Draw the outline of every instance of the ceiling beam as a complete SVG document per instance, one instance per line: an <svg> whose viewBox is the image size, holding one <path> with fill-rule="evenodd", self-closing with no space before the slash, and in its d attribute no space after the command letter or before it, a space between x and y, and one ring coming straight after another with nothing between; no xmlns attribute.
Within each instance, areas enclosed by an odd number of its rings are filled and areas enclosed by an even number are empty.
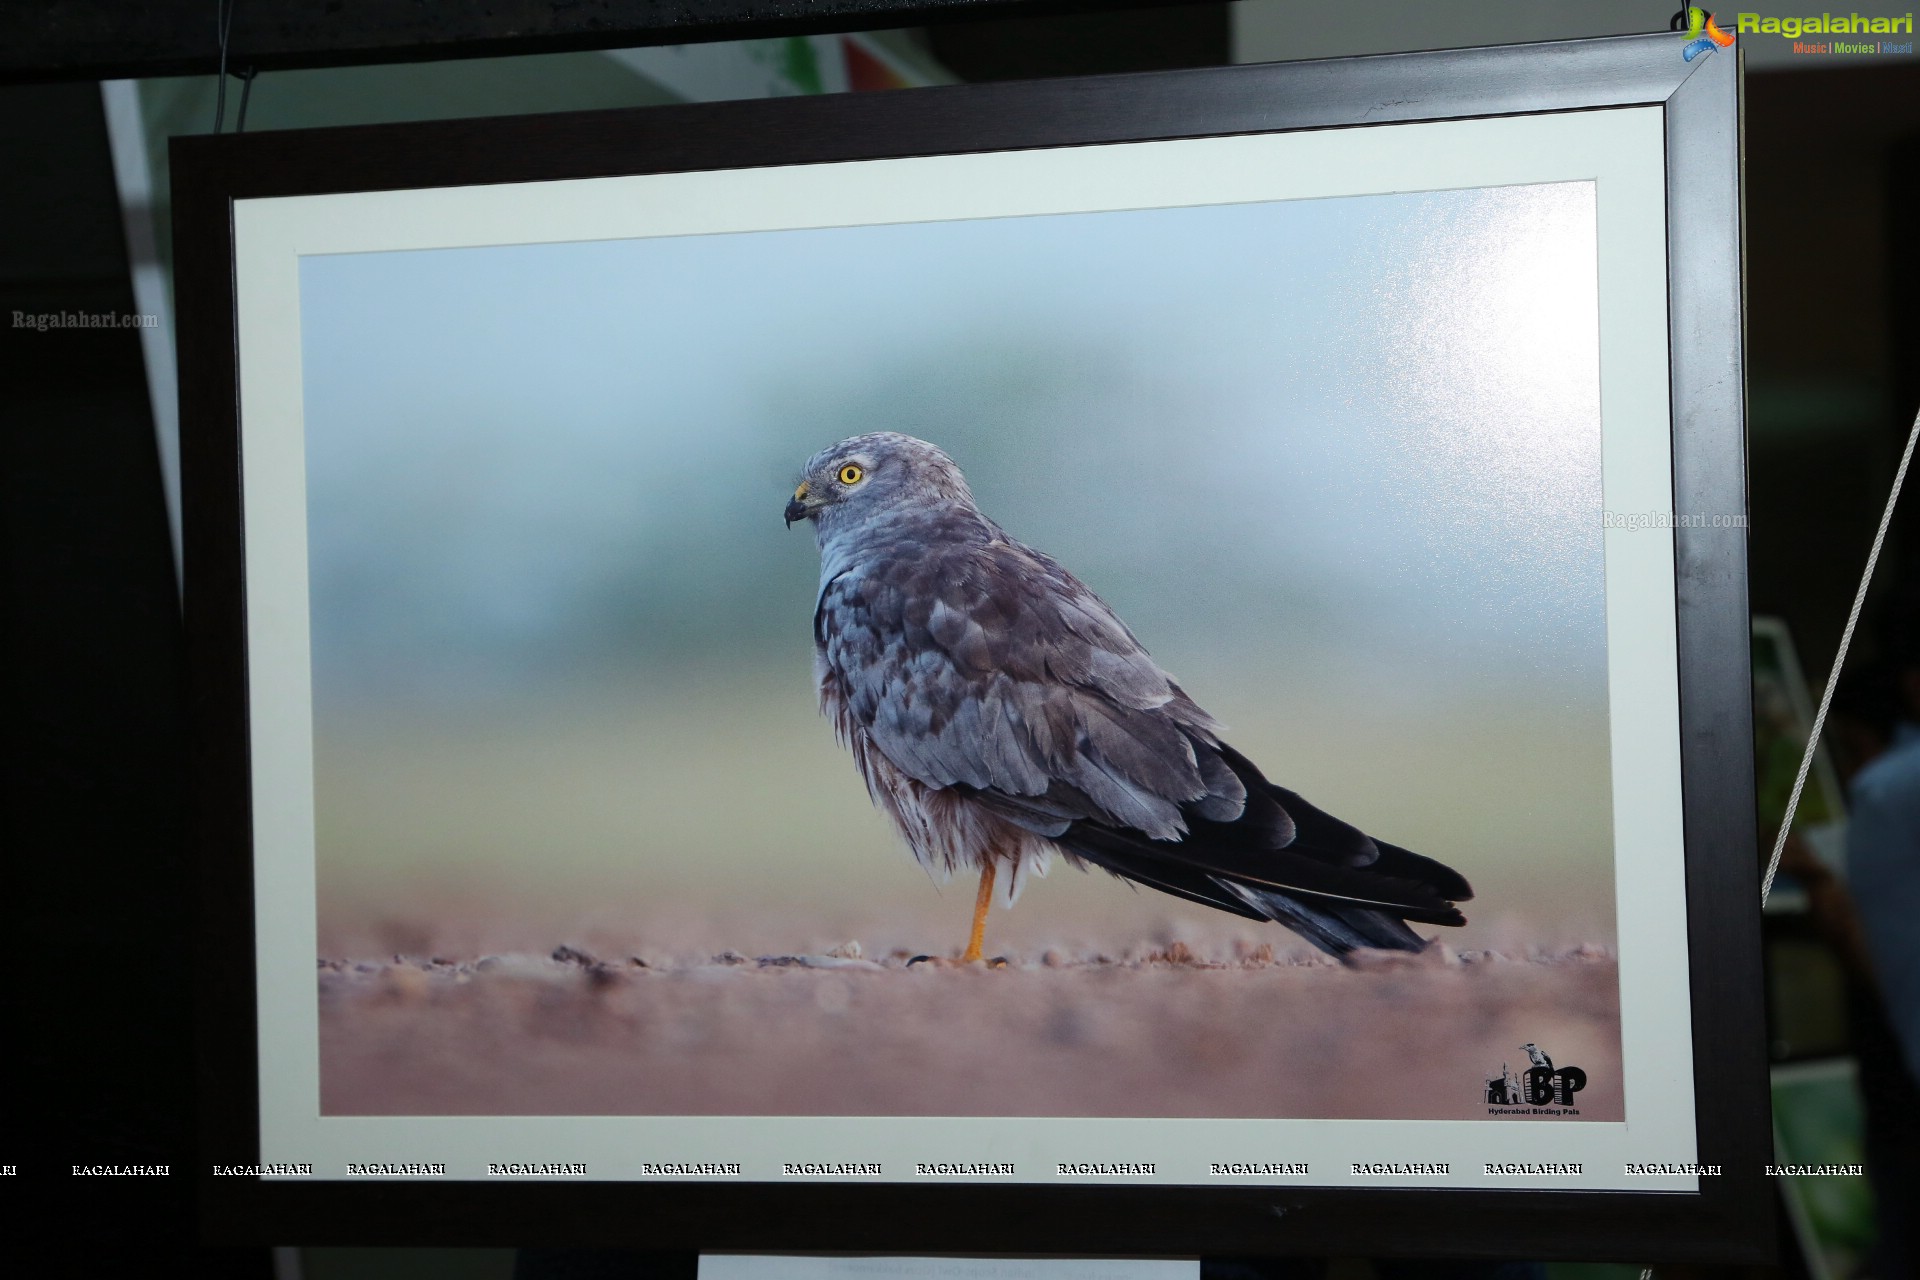
<svg viewBox="0 0 1920 1280"><path fill-rule="evenodd" d="M566 0L492 0L486 5L409 0L234 0L226 64L231 72L544 53L920 26L952 21L1095 11L1194 2L1190 0ZM116 0L23 0L0 6L0 82L128 78L215 73L220 63L216 0L165 0L139 5Z"/></svg>

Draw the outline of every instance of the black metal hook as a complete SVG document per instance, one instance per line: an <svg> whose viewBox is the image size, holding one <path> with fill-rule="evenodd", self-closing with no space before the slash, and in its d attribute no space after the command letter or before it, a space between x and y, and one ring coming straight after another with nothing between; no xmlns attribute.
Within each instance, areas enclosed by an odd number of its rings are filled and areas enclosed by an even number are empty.
<svg viewBox="0 0 1920 1280"><path fill-rule="evenodd" d="M236 134L244 132L251 88L258 69L250 65L245 72L240 75L243 83L236 121Z"/></svg>

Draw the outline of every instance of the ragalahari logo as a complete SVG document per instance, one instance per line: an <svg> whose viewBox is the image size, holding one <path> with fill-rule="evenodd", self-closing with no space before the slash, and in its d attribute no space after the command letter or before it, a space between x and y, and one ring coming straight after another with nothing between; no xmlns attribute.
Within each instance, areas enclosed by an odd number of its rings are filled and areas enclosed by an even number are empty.
<svg viewBox="0 0 1920 1280"><path fill-rule="evenodd" d="M1715 47L1724 48L1734 45L1735 37L1721 29L1715 22L1712 14L1696 6L1690 6L1687 10L1688 29L1685 33L1686 42L1682 51L1683 60L1690 63L1701 54L1712 51Z"/></svg>
<svg viewBox="0 0 1920 1280"><path fill-rule="evenodd" d="M1913 38L1914 15L1911 11L1899 17L1828 13L1784 18L1744 12L1738 14L1735 26L1740 35L1774 35L1790 43L1792 54L1844 57L1901 55L1912 56L1915 50ZM1829 37L1825 40L1802 39L1818 35ZM1873 39L1849 39L1867 35Z"/></svg>

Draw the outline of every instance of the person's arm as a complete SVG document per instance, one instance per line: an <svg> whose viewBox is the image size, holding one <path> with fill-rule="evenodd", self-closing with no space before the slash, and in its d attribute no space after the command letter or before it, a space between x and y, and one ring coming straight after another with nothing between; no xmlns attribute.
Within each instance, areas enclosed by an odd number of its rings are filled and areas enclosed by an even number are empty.
<svg viewBox="0 0 1920 1280"><path fill-rule="evenodd" d="M1855 788L1847 840L1849 885L1873 965L1885 1012L1899 1039L1909 1072L1920 1080L1920 778L1908 786L1903 778L1884 778Z"/></svg>
<svg viewBox="0 0 1920 1280"><path fill-rule="evenodd" d="M1786 841L1779 869L1782 874L1791 875L1805 890L1808 896L1810 918L1817 932L1853 976L1870 984L1874 981L1875 968L1856 912L1846 886L1811 850L1799 835L1791 834Z"/></svg>

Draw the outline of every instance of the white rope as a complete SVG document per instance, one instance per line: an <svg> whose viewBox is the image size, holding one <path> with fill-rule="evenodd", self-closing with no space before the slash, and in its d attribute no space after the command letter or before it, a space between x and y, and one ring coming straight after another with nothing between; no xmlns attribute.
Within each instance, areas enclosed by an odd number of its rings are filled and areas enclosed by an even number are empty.
<svg viewBox="0 0 1920 1280"><path fill-rule="evenodd" d="M1829 710L1839 676L1856 628L1865 600L1916 445L1920 440L1920 412L1916 416L1908 438L1839 644L1781 821L1761 888L1761 905L1765 905L1773 884ZM1643 1271L1642 1280L1648 1280L1648 1274Z"/></svg>

